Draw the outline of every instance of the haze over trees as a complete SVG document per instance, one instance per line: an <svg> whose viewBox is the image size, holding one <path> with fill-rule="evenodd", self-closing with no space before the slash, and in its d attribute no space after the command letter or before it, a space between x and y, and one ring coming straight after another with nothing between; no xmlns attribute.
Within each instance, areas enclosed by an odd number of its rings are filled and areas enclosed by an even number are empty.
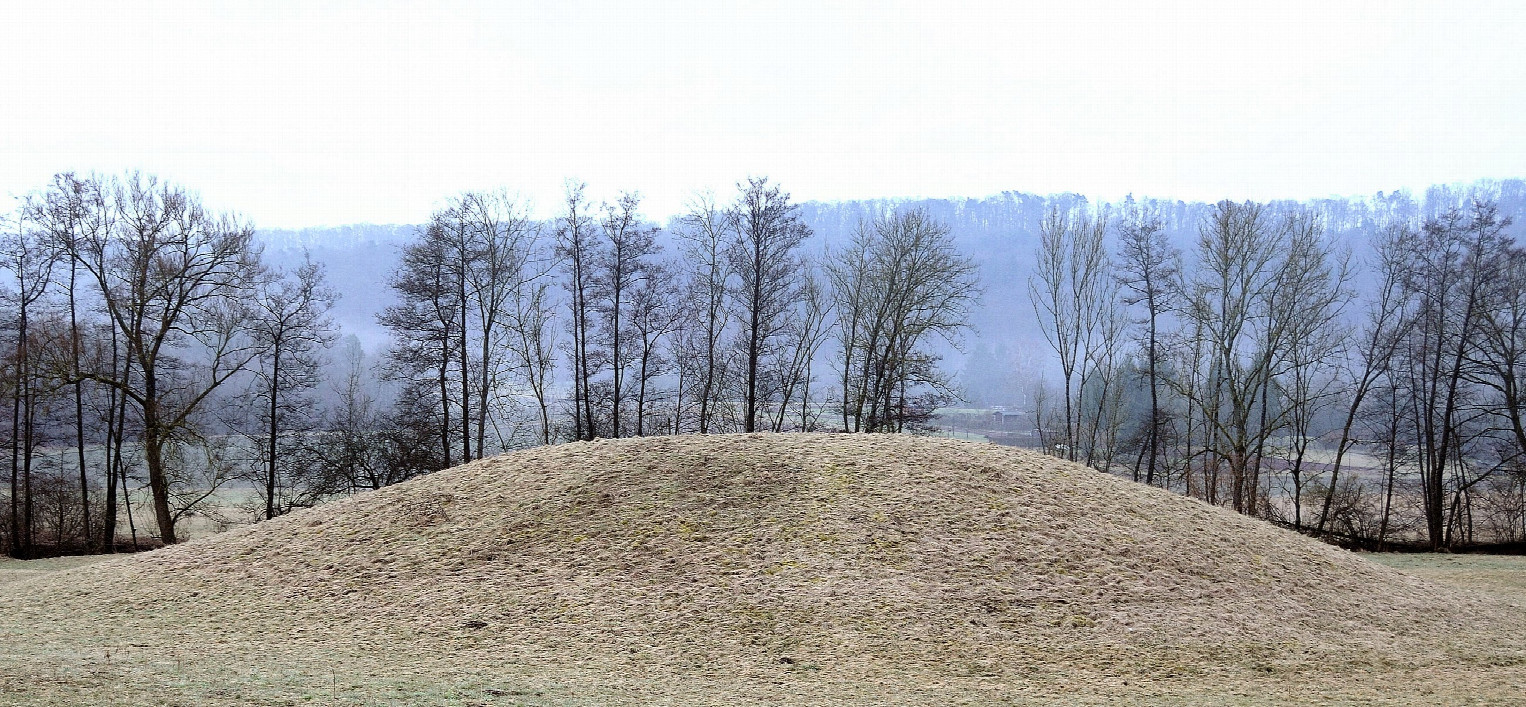
<svg viewBox="0 0 1526 707"><path fill-rule="evenodd" d="M1518 302L1526 285L1517 266L1524 251L1508 233L1511 224L1488 193L1434 192L1424 213L1393 213L1372 224L1367 258L1328 234L1327 217L1303 205L1220 202L1200 216L1195 241L1182 250L1163 237L1160 216L1129 203L1111 228L1107 206L1057 207L1044 222L1030 292L1064 385L1034 410L1042 445L1052 453L1306 531L1371 545L1418 539L1434 549L1476 542L1518 542L1526 538L1526 436L1518 435ZM1132 350L1123 366L1108 366L1118 335L1108 313L1128 310ZM1357 292L1361 267L1372 285ZM1122 404L1108 401L1117 391L1128 391ZM1122 284L1121 300L1109 289Z"/></svg>
<svg viewBox="0 0 1526 707"><path fill-rule="evenodd" d="M372 353L343 332L332 313L340 296L311 254L284 268L268 263L249 223L237 215L211 212L192 192L149 176L98 177L62 174L6 222L0 252L8 278L6 379L10 465L4 543L14 557L116 548L121 508L133 541L174 543L185 517L216 513L207 500L222 492L246 493L249 513L267 519L347 493L375 488L517 447L569 440L679 433L829 429L840 413L854 431L902 431L926 424L937 404L957 397L951 373L938 370L930 339L957 342L978 290L973 263L956 252L945 228L921 213L885 211L851 250L811 256L801 246L811 235L790 195L764 178L746 180L727 203L703 196L669 231L644 218L638 192L596 203L570 181L561 214L544 224L506 192L466 192L452 197L401 244L384 284L393 302L375 315L391 341ZM833 389L817 364L829 339L849 348L837 357L848 389ZM832 286L856 288L869 308L847 320L832 313L843 295ZM870 268L846 275L851 257L867 258ZM859 333L832 336L845 323Z"/></svg>
<svg viewBox="0 0 1526 707"><path fill-rule="evenodd" d="M1420 541L1435 547L1526 540L1526 436L1520 389L1526 273L1512 218L1526 202L1518 182L1352 202L1186 204L1145 200L1096 205L1074 196L1003 195L988 200L801 204L768 179L745 179L731 195L699 195L665 227L646 217L639 191L597 200L576 181L543 221L503 190L455 194L419 228L379 228L387 240L362 244L380 260L349 262L333 241L286 242L276 265L242 217L209 212L189 190L145 176L63 176L31 196L3 225L6 447L4 544L13 556L115 548L123 515L132 541L176 541L183 520L215 513L207 499L235 491L252 516L267 517L527 445L654 434L813 430L890 432L938 429L953 402L1003 407L1004 441L1040 446L1062 457L1316 534L1367 544ZM361 289L328 282L334 269L365 276Z"/></svg>

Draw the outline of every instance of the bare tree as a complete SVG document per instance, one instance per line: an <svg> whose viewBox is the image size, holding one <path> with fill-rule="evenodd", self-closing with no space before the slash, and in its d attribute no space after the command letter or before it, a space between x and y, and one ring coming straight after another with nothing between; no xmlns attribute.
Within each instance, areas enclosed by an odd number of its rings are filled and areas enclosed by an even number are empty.
<svg viewBox="0 0 1526 707"><path fill-rule="evenodd" d="M1492 270L1497 276L1488 282L1477 344L1473 354L1474 363L1472 379L1490 393L1485 408L1501 430L1502 460L1510 466L1521 467L1521 459L1526 456L1526 423L1522 420L1526 411L1526 335L1526 250L1512 244L1496 254L1497 264ZM1500 219L1502 226L1509 223L1509 219Z"/></svg>
<svg viewBox="0 0 1526 707"><path fill-rule="evenodd" d="M779 354L780 340L787 332L788 324L786 314L796 297L802 263L795 250L812 233L797 214L798 207L790 202L790 197L776 185L771 186L766 178L750 178L746 184L739 185L740 195L728 215L729 229L735 237L727 253L728 264L738 280L738 286L730 292L740 326L737 336L737 348L743 358L743 431L758 431L758 414L769 395L766 382L762 378L767 358Z"/></svg>
<svg viewBox="0 0 1526 707"><path fill-rule="evenodd" d="M782 382L780 399L773 426L774 431L782 432L788 419L790 403L798 388L800 401L798 429L809 432L810 426L811 385L814 379L812 369L815 358L830 333L829 316L832 305L830 293L822 277L808 264L800 289L799 302L790 316L790 329L788 337L792 343L787 357L779 360L785 366L780 375Z"/></svg>
<svg viewBox="0 0 1526 707"><path fill-rule="evenodd" d="M280 448L289 431L310 432L314 402L310 392L319 385L322 353L335 339L334 325L328 314L337 296L325 283L323 267L305 256L303 264L292 272L271 272L261 279L251 303L250 330L259 353L254 367L255 383L248 400L258 403L262 432L263 468L259 479L265 502L264 513L267 520L289 511L293 505L310 505L316 494L295 492L304 481L298 477L310 474L307 464L293 464L296 450ZM293 498L307 498L299 503Z"/></svg>
<svg viewBox="0 0 1526 707"><path fill-rule="evenodd" d="M520 376L534 396L538 413L541 444L550 444L552 440L552 424L549 405L551 378L555 365L555 312L550 292L551 282L545 276L521 280L514 297L509 348Z"/></svg>
<svg viewBox="0 0 1526 707"><path fill-rule="evenodd" d="M69 254L94 279L103 297L103 307L137 369L133 378L121 378L113 370L92 372L85 375L117 389L134 404L143 428L142 449L162 541L175 543L175 509L171 507L172 483L165 452L178 435L188 432L195 413L228 380L243 370L258 353L244 334L248 316L246 300L260 270L259 254L252 242L253 229L235 216L211 214L183 189L146 176L130 175L127 179L97 185L111 195L96 202L116 211L114 227L107 231L90 231L67 243Z"/></svg>
<svg viewBox="0 0 1526 707"><path fill-rule="evenodd" d="M25 210L22 218L4 233L0 233L0 266L16 288L8 297L14 322L10 328L14 333L9 364L11 375L7 381L11 396L10 455L10 551L12 556L25 559L32 553L34 523L32 483L34 450L38 444L36 422L39 399L47 390L38 369L39 350L33 345L37 335L32 326L36 306L48 291L58 254Z"/></svg>
<svg viewBox="0 0 1526 707"><path fill-rule="evenodd" d="M77 238L84 229L101 229L104 224L86 202L91 193L87 183L71 174L55 175L50 188L42 195L28 199L23 210L26 218L35 223L50 242L49 248L58 253L67 253L69 242ZM78 262L71 258L64 258L69 269L65 286L69 323L69 339L67 343L66 376L73 383L75 460L79 477L81 532L87 548L92 544L91 500L86 460L85 382L81 365L84 342L80 318L82 297ZM114 486L107 503L114 524ZM109 550L114 543L110 536L101 544ZM114 532L114 527L105 531L108 536Z"/></svg>
<svg viewBox="0 0 1526 707"><path fill-rule="evenodd" d="M564 209L556 224L557 255L563 266L570 310L569 327L572 338L568 345L571 355L574 384L573 397L573 438L579 440L591 440L597 437L591 388L593 376L597 374L597 368L589 355L589 343L593 335L592 300L594 281L593 271L597 250L595 223L589 212L584 193L586 185L580 182L567 182Z"/></svg>
<svg viewBox="0 0 1526 707"><path fill-rule="evenodd" d="M1389 373L1393 359L1405 337L1404 298L1400 291L1404 256L1401 250L1408 239L1404 234L1403 226L1395 224L1388 227L1376 244L1379 282L1367 312L1366 322L1359 334L1354 349L1357 358L1348 377L1352 384L1343 393L1350 398L1343 421L1328 482L1315 528L1319 532L1325 532L1346 456L1356 442L1355 430L1368 397ZM1389 434L1382 436L1393 441L1398 429L1392 429L1399 421L1394 415L1387 415ZM1390 480L1384 496L1391 494L1391 478L1396 465L1391 463L1388 467ZM1390 444L1390 463L1395 455Z"/></svg>
<svg viewBox="0 0 1526 707"><path fill-rule="evenodd" d="M1129 306L1143 306L1144 355L1150 405L1145 425L1144 443L1135 464L1134 478L1139 482L1141 465L1144 471L1143 482L1155 485L1160 462L1163 431L1166 421L1160 398L1161 377L1159 365L1162 359L1160 329L1163 319L1173 308L1173 293L1179 291L1180 253L1167 240L1163 221L1158 214L1136 207L1125 211L1118 227L1120 241L1118 263L1119 278L1126 292L1122 299Z"/></svg>
<svg viewBox="0 0 1526 707"><path fill-rule="evenodd" d="M621 437L627 432L621 418L629 386L630 368L643 350L651 352L638 341L631 320L634 315L631 311L637 289L651 276L652 257L660 251L655 241L656 229L643 224L639 214L640 196L627 192L614 204L605 204L601 226L605 241L593 257L593 307L600 317L599 338L601 358L612 372L610 411L612 437Z"/></svg>
<svg viewBox="0 0 1526 707"><path fill-rule="evenodd" d="M1288 473L1292 482L1293 523L1298 529L1303 527L1303 498L1307 480L1303 468L1314 424L1345 390L1338 369L1347 347L1346 308L1353 296L1350 290L1351 273L1349 252L1326 240L1320 221L1307 213L1292 215L1277 285L1272 291L1265 346L1279 350L1276 378L1263 386L1259 415L1261 432L1255 460L1259 468L1271 429L1285 425L1288 432L1285 452ZM1273 388L1280 401L1272 402Z"/></svg>
<svg viewBox="0 0 1526 707"><path fill-rule="evenodd" d="M728 230L733 223L709 194L694 197L687 213L679 219L678 235L686 241L684 252L689 269L686 297L694 325L688 329L687 345L679 359L681 376L694 381L697 406L697 430L701 435L710 432L715 425L717 410L723 403L724 380L727 369L726 352L722 345L731 318L726 306L731 273L727 250L735 236ZM689 369L694 369L691 375L682 375Z"/></svg>
<svg viewBox="0 0 1526 707"><path fill-rule="evenodd" d="M543 358L530 346L530 368L516 365L513 342L516 338L524 342L525 332L515 329L521 326L545 329L544 304L520 303L520 297L535 297L535 286L546 278L549 263L539 254L540 229L531 221L525 208L503 192L467 192L453 200L449 209L463 236L464 280L466 284L467 339L473 342L473 352L463 352L463 362L474 356L471 389L476 392L476 458L484 456L491 399L515 368L544 380Z"/></svg>
<svg viewBox="0 0 1526 707"><path fill-rule="evenodd" d="M339 380L331 384L338 400L326 411L315 445L322 476L319 485L332 494L346 493L361 489L376 489L404 479L385 463L383 445L384 423L372 391L373 382L366 353L358 340L351 335L340 345L343 366ZM427 448L434 448L427 438L424 442Z"/></svg>
<svg viewBox="0 0 1526 707"><path fill-rule="evenodd" d="M826 269L833 290L839 353L839 373L843 388L843 422L846 431L900 431L929 417L937 399L951 394L951 386L936 368L937 358L924 347L935 339L956 344L980 291L975 264L955 250L948 228L921 211L908 211L861 224L848 247L834 255Z"/></svg>
<svg viewBox="0 0 1526 707"><path fill-rule="evenodd" d="M1067 458L1076 462L1081 434L1081 418L1076 409L1079 394L1086 389L1099 322L1113 304L1103 299L1103 288L1108 276L1105 240L1107 221L1105 214L1092 215L1083 210L1063 211L1054 206L1041 225L1038 261L1029 281L1030 297L1046 340L1058 355L1063 383L1065 429L1062 442Z"/></svg>
<svg viewBox="0 0 1526 707"><path fill-rule="evenodd" d="M1086 403L1078 415L1081 419L1080 431L1084 432L1084 464L1110 472L1117 449L1119 432L1123 422L1124 367L1123 349L1127 319L1123 308L1111 308L1099 314L1095 323L1096 328L1090 344L1087 386L1079 390L1080 402ZM1117 281L1105 280L1099 287L1099 298L1103 301L1115 301L1117 297Z"/></svg>
<svg viewBox="0 0 1526 707"><path fill-rule="evenodd" d="M682 317L680 302L675 296L677 290L675 269L666 263L656 262L644 264L644 275L631 295L629 325L636 350L634 354L635 402L635 434L639 437L659 428L648 422L650 408L661 394L655 387L658 377L668 372L671 362L664 353L664 341L678 326Z"/></svg>
<svg viewBox="0 0 1526 707"><path fill-rule="evenodd" d="M437 233L426 235L402 248L399 265L390 278L389 283L401 300L378 315L378 322L393 332L393 345L388 354L388 376L410 383L429 380L436 389L435 401L440 407L439 415L429 416L439 422L434 431L440 450L439 459L443 469L451 465L452 441L450 376L453 364L458 364L458 328L461 315L451 272L447 264L448 250L439 223L432 223L426 228ZM423 398L421 394L409 399L415 403Z"/></svg>
<svg viewBox="0 0 1526 707"><path fill-rule="evenodd" d="M1452 205L1428 220L1402 247L1408 256L1403 277L1404 290L1411 303L1408 337L1400 359L1409 392L1411 419L1420 466L1427 535L1433 549L1451 544L1454 517L1469 487L1485 478L1483 474L1468 478L1467 461L1475 452L1482 430L1469 424L1478 393L1469 385L1473 354L1483 329L1492 283L1504 281L1510 243L1503 232L1510 222L1499 217L1494 203L1475 202L1469 210Z"/></svg>
<svg viewBox="0 0 1526 707"><path fill-rule="evenodd" d="M1257 486L1254 453L1267 430L1257 426L1257 405L1270 378L1276 348L1267 346L1256 326L1267 311L1266 302L1277 281L1279 247L1283 240L1278 224L1262 204L1221 202L1200 229L1197 247L1198 269L1189 293L1188 311L1206 343L1206 379L1201 387L1183 387L1178 390L1194 398L1202 416L1205 463L1211 466L1205 485L1208 501L1217 502L1221 468L1228 468L1231 502L1237 512L1254 512Z"/></svg>

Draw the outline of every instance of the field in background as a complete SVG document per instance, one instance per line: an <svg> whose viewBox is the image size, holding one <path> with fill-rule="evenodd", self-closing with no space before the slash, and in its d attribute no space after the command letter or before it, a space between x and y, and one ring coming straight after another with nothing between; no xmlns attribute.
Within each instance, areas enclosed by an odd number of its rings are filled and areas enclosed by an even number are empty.
<svg viewBox="0 0 1526 707"><path fill-rule="evenodd" d="M1482 554L1416 553L1360 553L1367 559L1419 577L1516 600L1526 596L1526 557Z"/></svg>

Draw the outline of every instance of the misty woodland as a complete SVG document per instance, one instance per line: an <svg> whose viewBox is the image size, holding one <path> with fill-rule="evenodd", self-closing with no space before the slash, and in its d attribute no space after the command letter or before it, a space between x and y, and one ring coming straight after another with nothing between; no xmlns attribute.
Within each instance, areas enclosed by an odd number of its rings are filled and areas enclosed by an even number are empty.
<svg viewBox="0 0 1526 707"><path fill-rule="evenodd" d="M1355 217L1326 203L1090 203L1074 197L1021 197L948 211L913 203L799 204L769 179L745 179L732 194L695 196L686 213L661 226L644 217L636 192L599 202L572 181L553 218L539 220L505 191L454 195L391 252L390 269L371 273L372 322L388 334L385 350L367 352L333 316L339 294L319 257L269 258L253 225L236 214L211 212L186 188L139 174L109 177L60 174L5 220L0 435L9 453L3 543L14 558L176 543L178 524L196 515L231 524L234 513L209 501L226 489L248 489L245 517L267 518L518 448L600 438L768 431L983 434L1346 544L1445 547L1526 541L1526 335L1526 257L1503 203L1521 202L1520 182L1379 197ZM991 352L992 318L980 312L1002 311L1035 334L1026 352ZM988 234L974 251L964 228ZM1012 265L992 265L1019 242Z"/></svg>

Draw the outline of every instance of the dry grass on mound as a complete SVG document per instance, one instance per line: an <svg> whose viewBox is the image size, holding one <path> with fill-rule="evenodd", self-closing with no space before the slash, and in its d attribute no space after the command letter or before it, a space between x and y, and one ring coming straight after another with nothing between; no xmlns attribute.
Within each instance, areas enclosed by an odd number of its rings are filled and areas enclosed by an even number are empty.
<svg viewBox="0 0 1526 707"><path fill-rule="evenodd" d="M580 703L801 699L830 703L1116 698L1258 702L1285 699L1424 700L1423 690L1501 702L1525 689L1526 615L1519 603L1424 581L1227 511L1023 451L964 442L896 436L736 435L605 441L548 447L480 462L205 540L15 583L25 591L0 602L0 664L0 690L19 695L88 696L119 685L218 704L208 684L276 699L301 693L320 701L359 705L378 695L405 702ZM60 688L44 694L21 678L23 670L55 672Z"/></svg>

